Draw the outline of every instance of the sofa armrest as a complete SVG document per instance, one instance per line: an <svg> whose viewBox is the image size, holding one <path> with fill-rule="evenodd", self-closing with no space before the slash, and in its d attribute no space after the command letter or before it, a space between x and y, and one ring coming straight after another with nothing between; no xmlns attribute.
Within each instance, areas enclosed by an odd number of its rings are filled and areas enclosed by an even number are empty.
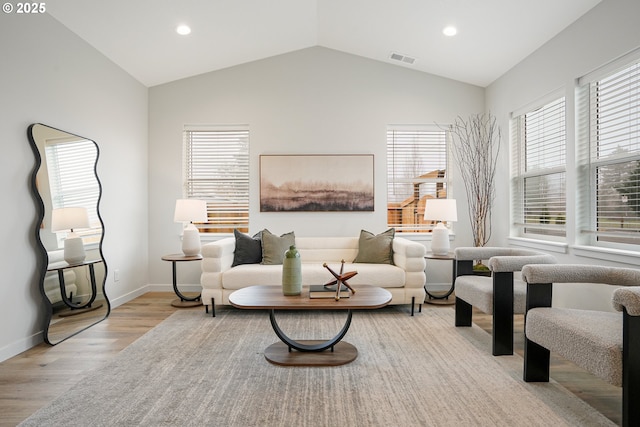
<svg viewBox="0 0 640 427"><path fill-rule="evenodd" d="M420 243L405 238L395 237L393 240L393 256L394 264L405 271L405 287L410 288L423 288L426 282L425 268L426 264L425 258L426 252L425 246Z"/></svg>
<svg viewBox="0 0 640 427"><path fill-rule="evenodd" d="M231 237L227 237L213 242L208 243L202 246L202 254L203 258L202 263L202 272L223 272L231 268L233 262L235 247L235 238Z"/></svg>
<svg viewBox="0 0 640 427"><path fill-rule="evenodd" d="M393 252L394 264L406 271L424 271L426 250L425 246L418 242L412 241L408 239L395 237L393 240Z"/></svg>

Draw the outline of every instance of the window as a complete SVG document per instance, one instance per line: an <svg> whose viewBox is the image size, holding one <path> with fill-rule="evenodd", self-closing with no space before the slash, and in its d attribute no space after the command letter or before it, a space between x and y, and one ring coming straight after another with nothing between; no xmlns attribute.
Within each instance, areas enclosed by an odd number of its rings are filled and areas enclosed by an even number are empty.
<svg viewBox="0 0 640 427"><path fill-rule="evenodd" d="M429 221L425 222L423 218L426 200L430 198L447 198L447 132L436 126L394 126L387 129L387 169L388 227L395 227L397 232L429 232L436 225Z"/></svg>
<svg viewBox="0 0 640 427"><path fill-rule="evenodd" d="M77 230L77 234L82 237L84 244L98 243L102 235L102 226L97 212L98 200L100 192L99 183L96 177L95 167L98 153L96 144L91 141L77 137L49 139L45 143L45 154L47 161L49 185L51 193L52 209L68 207L86 207L89 220L90 229ZM59 248L63 248L66 232L56 233Z"/></svg>
<svg viewBox="0 0 640 427"><path fill-rule="evenodd" d="M197 224L200 232L219 233L228 233L236 229L247 233L249 226L249 129L245 126L228 127L224 126L187 126L184 131L184 198L207 200L208 220L206 224Z"/></svg>
<svg viewBox="0 0 640 427"><path fill-rule="evenodd" d="M582 218L580 232L591 237L587 243L612 247L623 247L640 244L640 61L636 60L632 63L592 78L584 77L580 82L580 104L589 115L582 117L584 132L580 141L582 149L579 159L583 175L579 179L584 185L580 187L580 192L584 195L586 216Z"/></svg>
<svg viewBox="0 0 640 427"><path fill-rule="evenodd" d="M562 238L566 236L566 144L565 99L562 97L512 119L511 124L512 156L512 184L513 216L514 224L520 236L547 239Z"/></svg>

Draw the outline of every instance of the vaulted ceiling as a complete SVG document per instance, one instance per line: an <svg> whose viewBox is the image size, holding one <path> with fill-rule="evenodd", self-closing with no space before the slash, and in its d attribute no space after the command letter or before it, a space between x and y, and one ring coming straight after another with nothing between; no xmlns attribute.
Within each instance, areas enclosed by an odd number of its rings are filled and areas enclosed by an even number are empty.
<svg viewBox="0 0 640 427"><path fill-rule="evenodd" d="M187 77L313 46L321 46L485 87L599 3L599 0L239 0L58 0L45 4L51 15L148 87ZM192 33L182 37L175 32L178 24L189 24ZM458 32L457 36L447 37L441 32L447 25L456 25ZM408 58L403 61L391 59L392 52Z"/></svg>

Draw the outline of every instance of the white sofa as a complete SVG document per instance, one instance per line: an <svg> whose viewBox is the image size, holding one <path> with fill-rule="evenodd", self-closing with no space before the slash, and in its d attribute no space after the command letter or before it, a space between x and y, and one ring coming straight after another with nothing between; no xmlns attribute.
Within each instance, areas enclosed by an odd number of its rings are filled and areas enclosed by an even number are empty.
<svg viewBox="0 0 640 427"><path fill-rule="evenodd" d="M425 248L422 244L403 238L395 237L392 244L394 265L384 264L352 263L358 253L359 237L295 237L295 243L301 257L303 282L303 286L326 283L332 279L330 272L322 264L326 262L334 271L339 272L341 260L345 260L345 271L355 271L359 273L348 281L352 285L365 284L383 287L392 294L391 304L411 304L411 315L417 302L421 307L426 295L424 287L426 281L425 270ZM232 267L235 247L235 238L229 237L203 245L202 250L203 259L201 280L202 290L202 300L208 313L210 304L215 317L215 304L229 305L229 296L233 291L252 285L281 286L282 265L243 264Z"/></svg>

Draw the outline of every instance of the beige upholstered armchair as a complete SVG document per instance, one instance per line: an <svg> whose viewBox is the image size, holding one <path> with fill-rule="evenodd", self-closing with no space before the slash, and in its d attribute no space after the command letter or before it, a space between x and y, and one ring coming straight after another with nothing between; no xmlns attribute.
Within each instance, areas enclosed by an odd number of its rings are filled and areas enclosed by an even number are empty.
<svg viewBox="0 0 640 427"><path fill-rule="evenodd" d="M455 326L472 326L472 307L476 307L483 312L493 316L492 349L492 355L513 355L513 313L524 314L525 310L526 287L525 283L518 279L514 279L514 272L520 271L526 264L553 264L557 262L553 256L531 250L514 248L498 247L460 247L455 249L456 269L455 293L456 297L455 308ZM492 273L492 277L485 277L472 274L473 263L477 260L488 260L488 265Z"/></svg>
<svg viewBox="0 0 640 427"><path fill-rule="evenodd" d="M622 418L624 426L640 426L640 337L640 270L588 265L528 265L522 269L522 276L528 285L525 336L524 380L528 382L549 381L549 368L550 352L557 353L593 374L612 384L623 388L623 408ZM561 283L596 283L621 286L613 292L612 303L616 312L607 312L551 307L552 285Z"/></svg>

